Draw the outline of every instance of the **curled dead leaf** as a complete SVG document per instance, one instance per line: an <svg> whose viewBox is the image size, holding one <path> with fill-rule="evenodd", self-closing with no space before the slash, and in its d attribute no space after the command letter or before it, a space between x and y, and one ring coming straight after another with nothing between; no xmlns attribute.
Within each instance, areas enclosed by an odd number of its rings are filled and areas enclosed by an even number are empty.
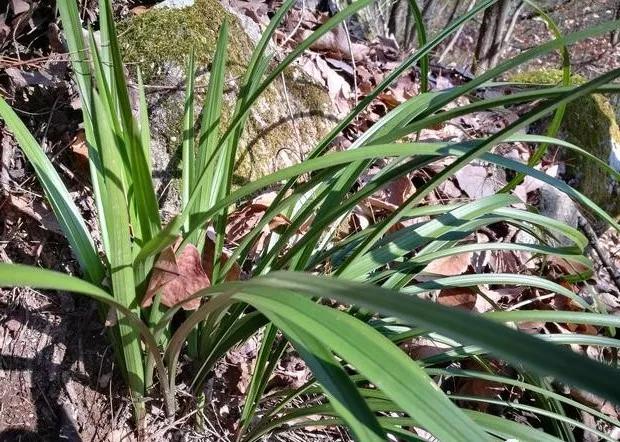
<svg viewBox="0 0 620 442"><path fill-rule="evenodd" d="M505 179L496 168L470 164L464 167L455 173L456 178L460 188L472 199L477 199L494 194L498 190L505 184Z"/></svg>
<svg viewBox="0 0 620 442"><path fill-rule="evenodd" d="M338 26L322 36L316 42L311 45L311 49L316 50L325 51L332 55L335 58L339 58L350 59L351 57L358 62L363 60L370 50L366 45L351 42L350 46L346 30L343 26ZM308 36L311 33L307 31Z"/></svg>
<svg viewBox="0 0 620 442"><path fill-rule="evenodd" d="M583 404L596 409L609 416L615 417L617 418L620 414L620 407L615 406L614 404L598 396L583 390L569 387L569 393L572 398Z"/></svg>
<svg viewBox="0 0 620 442"><path fill-rule="evenodd" d="M72 161L74 168L72 171L83 177L89 176L89 160L88 149L86 141L85 132L79 130L76 134L70 145L70 149L72 153Z"/></svg>
<svg viewBox="0 0 620 442"><path fill-rule="evenodd" d="M226 229L226 242L234 244L238 244L261 220L271 205L276 196L276 192L270 192L259 196L233 212L228 218L228 223ZM289 219L282 214L277 214L269 221L268 225L264 227L261 233L248 256L250 259L261 251L267 237L274 231L288 227L291 223ZM300 229L297 233L303 233Z"/></svg>
<svg viewBox="0 0 620 442"><path fill-rule="evenodd" d="M211 283L202 266L200 254L197 248L191 244L186 245L178 256L175 252L179 245L179 241L174 247L170 246L161 252L154 266L147 290L142 303L142 307L147 307L151 305L157 292L161 291L161 303L166 306L171 307L181 303L183 308L187 310L197 309L200 305L200 299L194 299L184 302L188 298L200 290L210 287Z"/></svg>
<svg viewBox="0 0 620 442"><path fill-rule="evenodd" d="M212 280L214 263L215 244L208 231L202 257L202 265L209 279ZM241 268L236 261L226 275L225 281L235 281L241 279ZM220 259L222 265L226 264L231 256L231 252L225 249L222 252Z"/></svg>
<svg viewBox="0 0 620 442"><path fill-rule="evenodd" d="M573 261L569 261L565 259L555 256L549 256L547 262L552 266L552 270L556 272L560 277L565 276L571 276L576 277L582 279L586 279L592 275L592 268L591 268L584 264Z"/></svg>

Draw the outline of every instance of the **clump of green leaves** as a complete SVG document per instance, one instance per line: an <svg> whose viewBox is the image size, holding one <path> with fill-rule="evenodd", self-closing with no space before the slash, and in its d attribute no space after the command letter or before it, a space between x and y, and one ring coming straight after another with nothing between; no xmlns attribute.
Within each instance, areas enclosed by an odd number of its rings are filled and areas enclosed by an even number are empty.
<svg viewBox="0 0 620 442"><path fill-rule="evenodd" d="M469 202L430 207L422 205L426 196L474 158L553 184L614 227L620 227L604 211L570 186L528 166L490 152L500 142L552 143L578 152L618 176L610 167L578 147L551 137L522 135L519 129L594 91L615 91L618 87L606 85L620 74L616 69L582 85L540 88L488 99L443 111L444 106L533 58L618 26L615 22L559 38L525 52L464 85L449 90L425 92L400 105L375 124L345 152L328 153L331 142L376 97L401 74L420 62L450 34L496 0L484 0L432 39L420 38L420 49L406 59L346 116L304 161L232 190L234 161L251 106L272 81L317 39L370 2L357 0L330 19L275 66L265 50L274 31L295 0L286 0L252 53L233 115L225 127L220 120L228 41L228 25L224 23L219 34L198 135L194 131L194 58L189 54L182 154L182 212L166 226L161 225L151 178L149 126L143 85L139 81L140 109L138 119L132 113L109 0L100 0L101 46L97 45L91 31L86 45L74 0L59 0L59 7L82 104L92 181L102 239L102 258L67 190L39 145L5 101L0 100L0 114L28 157L83 270L83 279L29 266L0 264L0 284L63 290L85 295L116 311L119 320L113 337L135 406L138 423L144 421L146 395L155 395L157 383L170 417L176 413L175 384L179 355L185 351L198 366L191 387L198 396L211 369L232 347L261 332L262 339L238 428L237 440L255 441L270 433L298 427L346 425L358 441L385 441L389 435L405 440L419 440L414 428L422 428L443 441L502 439L539 440L571 439L574 425L606 438L602 432L572 419L566 409L584 411L615 426L618 421L552 390L547 376L620 403L616 369L578 355L556 344L618 345L608 336L557 335L529 336L502 324L529 321L555 321L607 327L611 336L620 319L597 310L563 286L541 277L513 274L463 275L416 283L416 276L432 260L478 250L519 250L538 255L554 255L588 268L592 264L582 255L588 240L577 230L529 211L512 207L519 200L506 192ZM584 312L532 311L495 311L476 316L421 300L417 295L447 287L473 287L490 284L528 286L562 295L583 306ZM214 256L209 288L200 290L184 301L201 299L200 306L175 327L171 321L182 305L166 306L160 291L148 307L142 306L156 260L174 244L178 258L188 246ZM456 159L424 184L395 212L364 230L341 240L334 235L338 226L360 202L397 178L444 158ZM411 142L409 137L422 129L477 110L537 101L541 104L491 137L462 142ZM256 192L277 185L280 191L263 217L226 260L223 256L228 210ZM474 378L522 388L539 398L536 406L466 395L446 395L433 381L444 378ZM301 388L275 392L264 402L265 389L282 353L292 345L312 370L313 379ZM467 244L465 238L482 227L506 221L540 238L539 244L509 243ZM500 403L542 416L546 433L523 424L459 407L456 401ZM416 362L409 358L397 345L423 335L445 342L452 348L436 357ZM504 360L522 375L515 379L492 371L481 372L459 369L461 360L473 357L484 364L489 354ZM286 214L291 224L274 236L260 256L251 262L245 261L265 226L279 214ZM380 158L389 163L364 186L357 186L358 178ZM230 270L241 263L252 270L248 281L225 281ZM431 220L391 232L400 220L430 215ZM572 245L559 249L548 245L546 238L560 235L569 239ZM327 298L351 307L347 312L316 302ZM311 394L319 401L293 406L294 399ZM312 218L312 225L301 238L296 232ZM208 225L214 228L213 244L207 237Z"/></svg>

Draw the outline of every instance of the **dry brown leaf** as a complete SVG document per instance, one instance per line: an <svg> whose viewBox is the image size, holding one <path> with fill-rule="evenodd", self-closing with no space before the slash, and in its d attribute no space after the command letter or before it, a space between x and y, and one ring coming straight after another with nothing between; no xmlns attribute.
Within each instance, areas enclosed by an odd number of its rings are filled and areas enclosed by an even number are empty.
<svg viewBox="0 0 620 442"><path fill-rule="evenodd" d="M472 311L475 307L478 295L471 290L465 287L445 289L440 292L437 299L438 303L445 306L461 308L470 311Z"/></svg>
<svg viewBox="0 0 620 442"><path fill-rule="evenodd" d="M403 204L416 190L409 176L402 176L397 179L390 182L390 183L387 187L387 202L399 206Z"/></svg>
<svg viewBox="0 0 620 442"><path fill-rule="evenodd" d="M215 244L207 232L205 244L202 257L202 265L208 278L212 280L213 273L214 257ZM226 275L225 281L235 281L241 279L241 268L236 261ZM220 257L222 265L227 263L231 255L230 251L224 249Z"/></svg>
<svg viewBox="0 0 620 442"><path fill-rule="evenodd" d="M227 241L231 243L237 243L255 227L260 221L271 204L275 196L275 192L274 195L269 194L261 195L248 204L242 207L231 214L228 219L228 224L226 228ZM281 214L276 214L269 222L268 226L264 228L264 233L269 233L283 226L287 226L291 224L290 220L285 216Z"/></svg>
<svg viewBox="0 0 620 442"><path fill-rule="evenodd" d="M150 306L156 293L161 290L161 304L170 307L182 303L183 309L190 310L197 309L200 305L200 299L194 299L184 302L189 297L202 289L210 287L210 281L202 267L200 254L197 248L191 244L186 245L180 255L176 256L175 251L179 243L174 246L170 246L161 252L154 266L147 290L142 303L142 307Z"/></svg>
<svg viewBox="0 0 620 442"><path fill-rule="evenodd" d="M590 324L565 324L565 327L572 333L594 336L598 335L598 329L594 326Z"/></svg>
<svg viewBox="0 0 620 442"><path fill-rule="evenodd" d="M356 62L362 61L368 54L370 50L366 45L351 42L350 47L346 31L343 26L338 26L322 36L316 42L311 45L311 49L319 51L327 51L332 57L350 60L352 56ZM311 31L308 31L306 35L310 35Z"/></svg>
<svg viewBox="0 0 620 442"><path fill-rule="evenodd" d="M89 163L88 148L84 131L78 131L76 134L69 147L72 153L73 166L74 166L72 171L83 177L89 176Z"/></svg>
<svg viewBox="0 0 620 442"><path fill-rule="evenodd" d="M320 57L316 57L314 60L323 78L324 83L327 87L329 96L340 112L347 112L350 108L350 104L348 100L352 97L351 85L340 75L335 70L330 67L324 59Z"/></svg>
<svg viewBox="0 0 620 442"><path fill-rule="evenodd" d="M495 194L495 192L505 184L495 173L495 168L469 164L465 166L455 173L459 186L471 199L476 199Z"/></svg>
<svg viewBox="0 0 620 442"><path fill-rule="evenodd" d="M391 182L387 187L367 198L364 203L358 206L361 213L367 217L373 219L377 213L392 213L398 209L415 191L415 187L408 176L403 176ZM369 178L375 174L371 173L366 176L362 177L362 182L367 182Z"/></svg>
<svg viewBox="0 0 620 442"><path fill-rule="evenodd" d="M29 3L23 0L11 0L12 7L14 15L18 15L25 12L29 11L31 7Z"/></svg>
<svg viewBox="0 0 620 442"><path fill-rule="evenodd" d="M557 270L560 275L558 276L567 275L572 275L579 274L588 275L592 273L592 270L587 266L583 264L573 261L568 261L565 259L551 255L553 256L549 256L547 261L553 268L553 270Z"/></svg>
<svg viewBox="0 0 620 442"><path fill-rule="evenodd" d="M470 264L473 253L470 252L437 259L428 264L422 272L446 276L454 276L462 274L467 271Z"/></svg>
<svg viewBox="0 0 620 442"><path fill-rule="evenodd" d="M378 99L384 102L389 108L393 108L413 97L419 94L419 84L409 75L402 77L391 87L386 91L382 93L378 96Z"/></svg>
<svg viewBox="0 0 620 442"><path fill-rule="evenodd" d="M54 214L45 204L35 200L28 199L15 195L9 195L9 201L12 207L17 211L39 222L43 228L60 235L64 235L63 231L59 225Z"/></svg>
<svg viewBox="0 0 620 442"><path fill-rule="evenodd" d="M360 213L353 212L349 218L348 222L349 228L349 232L345 233L349 234L352 232L357 232L361 231L370 226L370 222L367 217Z"/></svg>
<svg viewBox="0 0 620 442"><path fill-rule="evenodd" d="M569 393L572 398L583 404L598 410L605 414L609 416L618 417L620 412L620 408L615 406L613 403L591 393L575 388L569 388Z"/></svg>
<svg viewBox="0 0 620 442"><path fill-rule="evenodd" d="M149 11L153 7L150 7L142 5L139 5L134 7L130 10L131 14L132 14L136 16L141 15Z"/></svg>
<svg viewBox="0 0 620 442"><path fill-rule="evenodd" d="M465 379L457 390L459 395L471 396L489 398L497 398L505 391L505 387L500 383L479 379ZM489 403L479 402L467 404L480 412L486 412L489 406Z"/></svg>
<svg viewBox="0 0 620 442"><path fill-rule="evenodd" d="M235 11L239 11L250 18L255 22L264 25L269 24L268 9L267 4L259 1L232 0L231 4Z"/></svg>
<svg viewBox="0 0 620 442"><path fill-rule="evenodd" d="M451 199L460 198L462 194L461 190L450 180L445 180L442 184L438 186L438 190L443 193L446 197Z"/></svg>
<svg viewBox="0 0 620 442"><path fill-rule="evenodd" d="M411 342L401 345L404 351L413 359L418 360L431 357L443 353L452 347L448 345L428 338L418 338Z"/></svg>
<svg viewBox="0 0 620 442"><path fill-rule="evenodd" d="M522 183L516 187L514 191L515 195L519 197L523 202L527 202L527 196L528 194L541 188L544 183L541 181L528 175L524 179ZM558 177L559 169L557 165L554 165L545 170L546 174L554 177ZM536 166L535 169L537 170L541 170L541 166ZM521 159L518 156L517 159Z"/></svg>
<svg viewBox="0 0 620 442"><path fill-rule="evenodd" d="M398 209L398 206L389 202L382 198L368 197L365 201L367 208L370 212L364 211L369 214L375 211L383 211L391 213Z"/></svg>
<svg viewBox="0 0 620 442"><path fill-rule="evenodd" d="M515 252L511 251L503 251L493 251L489 254L489 258L488 263L491 268L494 272L501 273L519 273L522 266L520 260Z"/></svg>
<svg viewBox="0 0 620 442"><path fill-rule="evenodd" d="M229 217L226 229L226 239L227 243L238 244L261 220L272 203L277 193L275 192L270 192L261 195L255 198L250 202L232 213ZM283 227L288 227L291 223L289 219L282 214L278 214L269 221L268 225L264 227L261 234L255 243L248 256L251 258L260 252L263 248L266 239L271 232ZM299 229L298 233L303 232Z"/></svg>

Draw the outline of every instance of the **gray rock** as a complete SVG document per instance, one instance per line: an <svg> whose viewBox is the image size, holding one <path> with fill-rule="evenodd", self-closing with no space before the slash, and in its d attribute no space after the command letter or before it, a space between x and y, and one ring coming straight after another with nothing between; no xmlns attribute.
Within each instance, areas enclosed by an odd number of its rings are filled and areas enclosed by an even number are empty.
<svg viewBox="0 0 620 442"><path fill-rule="evenodd" d="M166 189L163 208L169 212L178 211L179 148L182 141L181 129L185 94L185 65L187 56L193 48L197 61L196 96L196 115L200 111L208 83L210 66L220 26L225 17L229 17L229 31L228 58L224 99L222 103L222 134L234 108L236 96L255 42L260 36L260 30L255 23L244 17L235 17L216 0L167 0L162 4L167 7L153 9L120 24L121 46L131 71L133 65L139 66L149 87L148 100L152 133L152 153L154 168L160 191ZM308 77L299 68L290 68L273 83L256 102L250 113L240 145L234 172L236 184L242 184L300 161L332 127L337 119L326 90Z"/></svg>
<svg viewBox="0 0 620 442"><path fill-rule="evenodd" d="M540 214L564 223L572 227L577 228L580 215L579 209L572 199L565 194L549 184L545 183L540 187L540 195L539 210ZM563 237L559 237L557 243L562 246L571 246L573 242Z"/></svg>
<svg viewBox="0 0 620 442"><path fill-rule="evenodd" d="M539 189L539 199L538 208L539 214L561 222L572 227L577 228L581 214L578 207L570 197L547 183L543 183ZM517 233L516 241L521 243L530 244L537 244L540 242L537 238L522 230ZM573 246L572 242L563 236L559 236L548 242L550 245L561 246Z"/></svg>
<svg viewBox="0 0 620 442"><path fill-rule="evenodd" d="M165 0L155 5L155 8L163 8L178 9L192 6L195 4L195 0Z"/></svg>

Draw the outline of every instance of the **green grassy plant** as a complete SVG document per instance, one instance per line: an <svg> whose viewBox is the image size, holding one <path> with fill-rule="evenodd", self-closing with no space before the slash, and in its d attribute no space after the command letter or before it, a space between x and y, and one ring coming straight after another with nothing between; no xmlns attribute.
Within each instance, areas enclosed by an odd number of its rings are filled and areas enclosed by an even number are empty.
<svg viewBox="0 0 620 442"><path fill-rule="evenodd" d="M586 412L614 426L618 421L560 394L551 387L550 379L585 389L620 404L620 386L617 369L575 354L564 346L571 344L619 347L613 336L620 319L588 304L567 288L543 277L514 274L483 274L438 278L420 284L415 277L434 259L480 250L519 250L538 256L558 256L589 271L564 276L579 280L591 273L591 262L582 255L588 240L577 230L528 210L513 208L519 199L505 192L474 201L428 207L421 204L430 192L472 160L481 160L552 184L617 229L614 219L570 186L527 165L490 153L494 145L519 141L571 149L603 167L616 179L619 175L583 149L553 137L566 103L596 91L617 92L619 87L609 83L620 75L617 69L581 85L535 88L442 111L446 105L482 86L494 87L492 80L534 58L618 27L617 21L555 39L523 53L457 88L439 91L425 91L394 109L362 135L348 151L329 153L330 143L358 114L401 74L419 62L426 80L429 53L461 25L496 1L484 0L430 40L420 31L420 48L401 63L322 140L304 162L283 169L232 191L233 166L250 108L266 87L317 39L370 2L358 0L328 20L277 65L265 51L273 33L295 0L286 0L262 36L247 67L233 115L225 128L220 122L229 26L222 24L212 66L210 80L197 134L194 113L194 58L189 53L182 153L182 212L163 227L151 178L149 125L143 84L139 81L139 118L132 111L109 0L100 0L101 45L96 44L91 30L86 43L74 0L57 1L82 103L92 184L102 239L101 251L97 249L76 206L43 150L5 101L0 99L0 115L28 158L80 264L84 279L18 264L0 264L0 284L75 292L96 300L119 316L112 337L131 393L139 426L147 412L144 398L160 391L170 417L176 413L175 386L178 358L184 351L197 362L191 389L198 397L213 366L232 348L260 332L261 342L238 427L238 441L255 441L268 434L302 427L345 425L359 441L384 441L389 434L404 440L422 440L413 429L421 427L443 441L514 439L535 441L574 440L572 429L577 426L607 439L605 434L569 417L568 409ZM150 308L141 307L157 255L181 237L180 251L190 243L203 251L209 225L215 230L212 286L193 295L202 305L174 328L171 321L181 306L163 307L159 293ZM533 311L495 311L477 316L421 300L418 295L447 287L474 287L490 284L532 287L566 297L583 307L583 312ZM425 183L395 212L365 229L340 240L334 235L338 226L360 202L399 177L448 157L456 160ZM539 104L496 135L464 142L411 142L409 135L466 113L519 103ZM221 259L229 210L260 190L278 185L279 193L263 218L243 239L227 261ZM454 378L474 378L522 389L538 398L534 405L466 395L447 395L434 382ZM302 388L264 393L279 358L290 345L298 352L312 371L313 378ZM573 334L530 336L505 325L535 320L606 326L606 337ZM539 238L539 244L503 243L469 244L463 240L474 231L496 223L508 223ZM476 401L523 410L541 417L541 429L460 407ZM397 345L425 335L449 345L449 349L435 356L413 362ZM247 256L268 222L282 212L292 224L276 233L257 260L247 263ZM556 116L548 136L523 135L518 130L554 112ZM252 267L249 281L225 282L225 276L235 263ZM358 179L377 159L388 159L388 165L364 186L357 186ZM486 362L491 356L508 362L519 375L513 378L494 372ZM398 221L427 215L432 219L391 233ZM464 370L458 363L471 357L489 369L485 371ZM347 312L322 305L319 299L330 299L350 307ZM572 245L555 249L548 240L562 235ZM294 399L311 394L315 401L293 407ZM304 236L297 235L298 228L313 219ZM413 11L419 31L424 29L416 6Z"/></svg>

